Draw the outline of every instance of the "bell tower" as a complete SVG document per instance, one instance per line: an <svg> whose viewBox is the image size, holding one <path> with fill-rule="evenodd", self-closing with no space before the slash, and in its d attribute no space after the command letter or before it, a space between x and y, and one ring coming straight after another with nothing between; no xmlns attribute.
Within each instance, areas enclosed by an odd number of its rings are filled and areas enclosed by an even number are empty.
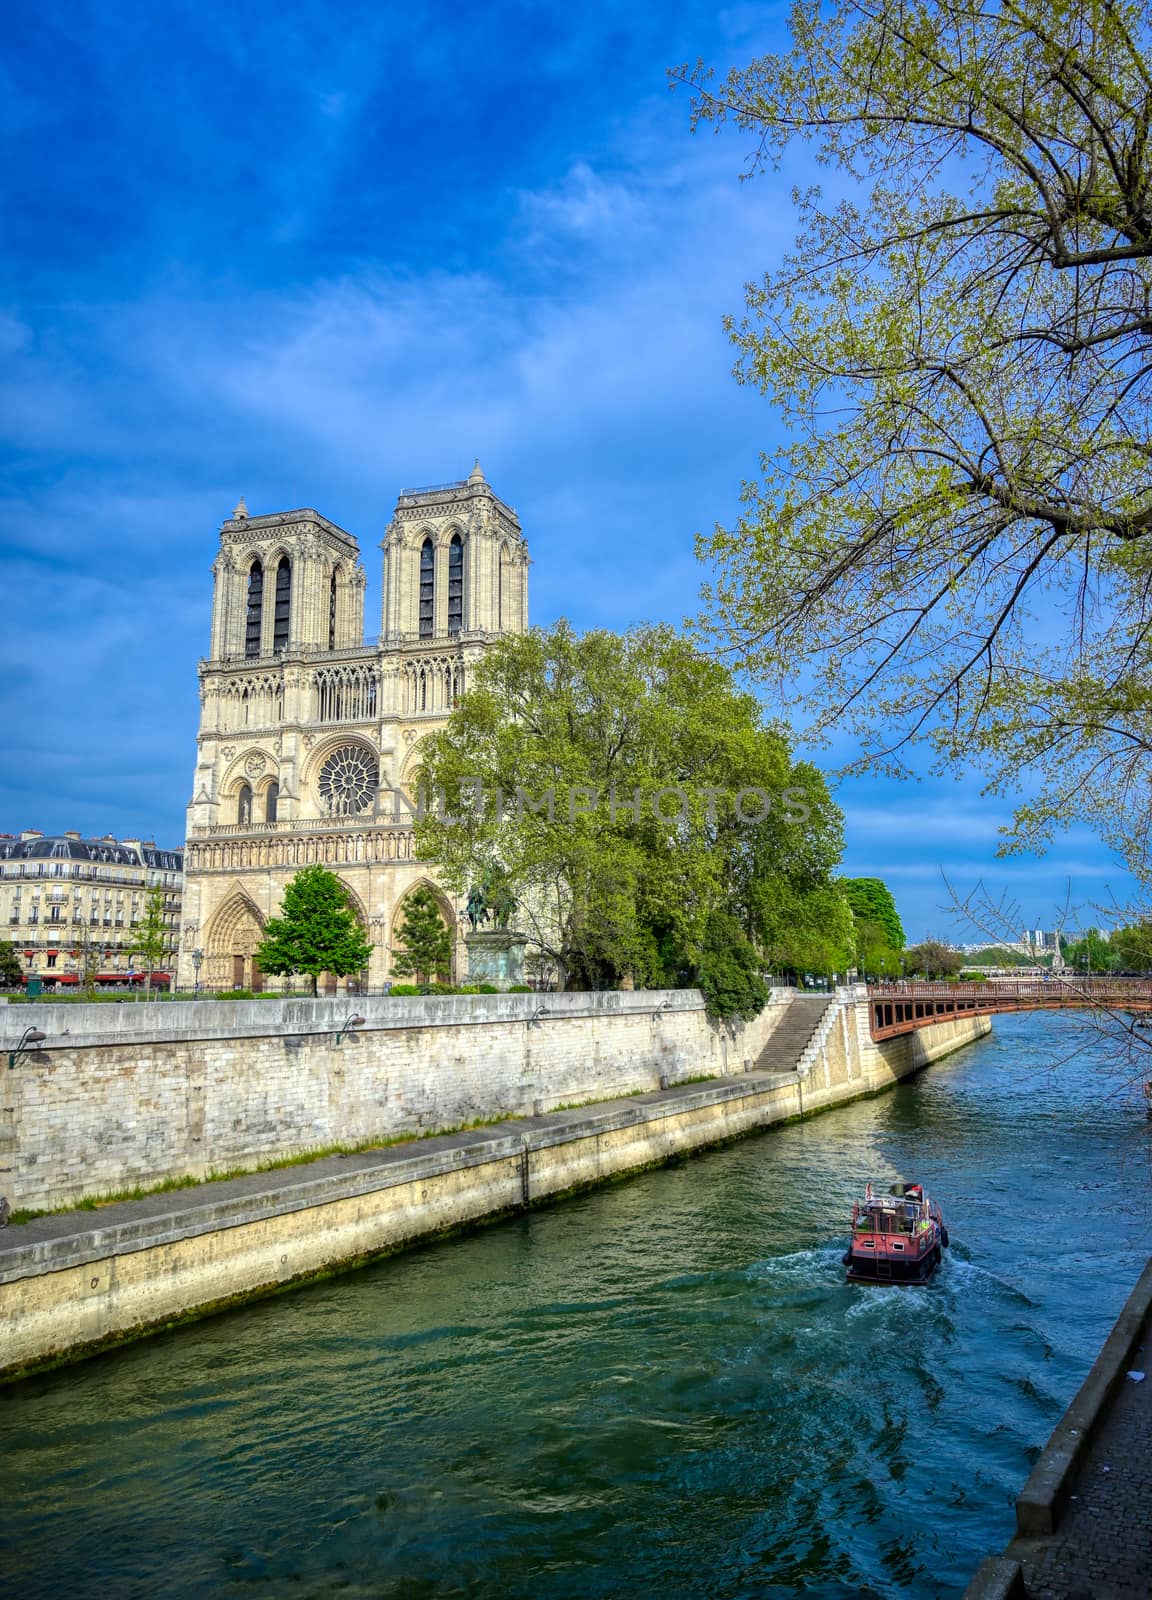
<svg viewBox="0 0 1152 1600"><path fill-rule="evenodd" d="M382 643L448 642L457 638L523 631L527 626L527 587L528 551L516 512L494 493L477 461L467 480L428 488L401 490L382 547L384 555L382 623Z"/></svg>
<svg viewBox="0 0 1152 1600"><path fill-rule="evenodd" d="M397 806L396 792L411 793L424 737L444 726L494 637L527 628L528 550L515 511L495 495L477 463L467 479L433 488L402 490L384 540L383 638L364 644L365 578L355 538L311 508L251 516L243 500L222 526L214 573L210 655L199 664L201 712L187 834L180 982L191 986L199 973L208 987L259 987L265 981L257 960L262 927L277 913L284 890L303 866L323 864L338 875L373 949L366 980L377 985L389 976L405 896L417 885L436 884L433 869L418 859L412 818ZM453 926L459 907L438 888L444 917Z"/></svg>
<svg viewBox="0 0 1152 1600"><path fill-rule="evenodd" d="M299 650L339 650L364 645L364 592L366 581L355 538L311 509L251 517L242 498L232 515L220 528L220 550L214 566L214 590L210 659L214 661L268 658Z"/></svg>

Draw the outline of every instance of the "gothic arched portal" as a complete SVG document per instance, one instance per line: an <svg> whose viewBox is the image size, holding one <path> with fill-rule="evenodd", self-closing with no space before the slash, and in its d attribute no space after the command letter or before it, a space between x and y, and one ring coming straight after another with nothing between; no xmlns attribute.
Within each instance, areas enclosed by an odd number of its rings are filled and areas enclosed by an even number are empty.
<svg viewBox="0 0 1152 1600"><path fill-rule="evenodd" d="M249 988L257 992L263 987L263 979L255 959L255 954L263 936L263 918L250 898L241 891L237 891L219 907L209 923L205 939L206 962L203 980L207 987L216 989Z"/></svg>

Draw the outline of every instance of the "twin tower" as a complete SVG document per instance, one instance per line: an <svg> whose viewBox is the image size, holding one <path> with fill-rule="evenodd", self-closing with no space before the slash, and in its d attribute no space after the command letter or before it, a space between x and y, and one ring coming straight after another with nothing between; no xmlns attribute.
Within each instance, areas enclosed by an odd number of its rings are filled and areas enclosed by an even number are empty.
<svg viewBox="0 0 1152 1600"><path fill-rule="evenodd" d="M390 975L390 951L404 898L418 882L435 888L447 920L454 924L460 911L414 858L410 824L396 819L393 788L410 789L423 735L442 725L486 646L498 635L527 628L528 551L515 511L493 492L477 463L466 481L401 492L384 539L382 624L378 643L364 644L365 576L356 539L312 509L252 516L242 502L221 528L215 575L210 657L199 665L201 710L196 769L188 817L179 983L260 989L265 982L253 958L268 916L276 914L284 886L304 864L323 862L342 878L373 946L371 966L358 980L376 986Z"/></svg>

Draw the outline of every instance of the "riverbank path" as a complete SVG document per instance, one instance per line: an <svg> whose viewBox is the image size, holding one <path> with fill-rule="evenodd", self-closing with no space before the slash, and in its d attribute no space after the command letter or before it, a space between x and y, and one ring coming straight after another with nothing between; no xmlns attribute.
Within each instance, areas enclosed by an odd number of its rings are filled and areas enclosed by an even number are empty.
<svg viewBox="0 0 1152 1600"><path fill-rule="evenodd" d="M1130 1370L1144 1373L1143 1382L1124 1375L1095 1432L1053 1535L1043 1540L1016 1540L1010 1552L1022 1563L1027 1600L1147 1600L1152 1591L1152 1317L1143 1324L1141 1344L1132 1352Z"/></svg>
<svg viewBox="0 0 1152 1600"><path fill-rule="evenodd" d="M965 1600L1147 1600L1152 1593L1152 1260L1139 1279L1093 1367L1040 1456L1017 1503L1018 1533L1002 1556L988 1557L965 1592Z"/></svg>

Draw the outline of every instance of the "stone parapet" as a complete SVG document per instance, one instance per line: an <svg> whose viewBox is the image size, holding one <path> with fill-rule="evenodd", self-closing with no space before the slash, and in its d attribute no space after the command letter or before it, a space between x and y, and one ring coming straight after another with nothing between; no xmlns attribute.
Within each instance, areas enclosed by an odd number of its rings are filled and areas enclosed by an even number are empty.
<svg viewBox="0 0 1152 1600"><path fill-rule="evenodd" d="M904 1039L867 1065L835 1044L852 1036L832 1029L818 1069L802 1078L792 1061L777 1070L749 1072L511 1120L491 1129L461 1131L410 1144L322 1158L301 1167L243 1176L84 1212L40 1218L0 1234L0 1377L83 1354L128 1337L399 1248L415 1240L526 1206L886 1088L921 1064ZM945 1043L954 1049L978 1036L974 1019L967 1038L954 1031Z"/></svg>

